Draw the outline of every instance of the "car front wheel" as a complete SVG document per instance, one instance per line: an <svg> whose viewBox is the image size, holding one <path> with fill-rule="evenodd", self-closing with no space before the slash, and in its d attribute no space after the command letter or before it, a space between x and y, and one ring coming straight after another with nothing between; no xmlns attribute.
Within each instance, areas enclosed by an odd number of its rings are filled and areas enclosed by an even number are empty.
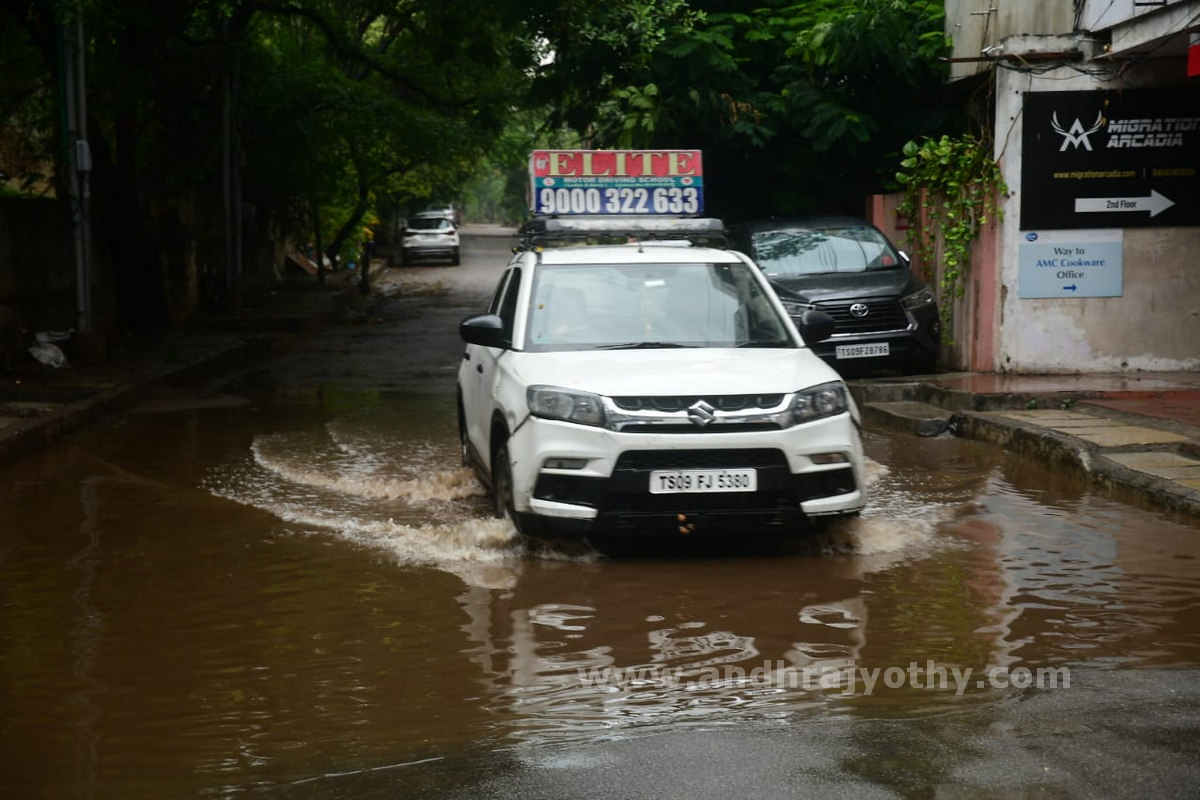
<svg viewBox="0 0 1200 800"><path fill-rule="evenodd" d="M462 467L466 468L472 466L472 462L470 456L470 448L466 425L463 411L460 404L458 415L458 422Z"/></svg>
<svg viewBox="0 0 1200 800"><path fill-rule="evenodd" d="M502 446L497 452L493 460L492 481L494 511L496 519L509 519L518 529L513 497L512 471L506 446Z"/></svg>

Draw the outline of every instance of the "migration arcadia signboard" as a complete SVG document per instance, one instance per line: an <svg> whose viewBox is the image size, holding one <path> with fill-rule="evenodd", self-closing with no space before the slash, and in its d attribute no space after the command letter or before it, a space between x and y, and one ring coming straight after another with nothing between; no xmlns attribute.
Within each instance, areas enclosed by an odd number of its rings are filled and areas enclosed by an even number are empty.
<svg viewBox="0 0 1200 800"><path fill-rule="evenodd" d="M703 173L701 152L697 150L537 150L530 156L531 210L536 215L592 214L662 215L691 216L703 212Z"/></svg>
<svg viewBox="0 0 1200 800"><path fill-rule="evenodd" d="M1200 89L1184 88L1026 93L1023 105L1023 158L1020 209L1021 230L1182 226L1200 225Z"/></svg>

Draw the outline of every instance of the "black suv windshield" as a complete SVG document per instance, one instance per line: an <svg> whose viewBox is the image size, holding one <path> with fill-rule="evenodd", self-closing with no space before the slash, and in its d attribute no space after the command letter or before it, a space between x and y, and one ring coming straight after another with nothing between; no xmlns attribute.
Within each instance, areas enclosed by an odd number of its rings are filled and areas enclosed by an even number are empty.
<svg viewBox="0 0 1200 800"><path fill-rule="evenodd" d="M899 255L879 232L870 227L847 227L809 228L797 226L756 232L752 235L754 258L768 275L775 277L794 275L856 272L896 268L900 263Z"/></svg>

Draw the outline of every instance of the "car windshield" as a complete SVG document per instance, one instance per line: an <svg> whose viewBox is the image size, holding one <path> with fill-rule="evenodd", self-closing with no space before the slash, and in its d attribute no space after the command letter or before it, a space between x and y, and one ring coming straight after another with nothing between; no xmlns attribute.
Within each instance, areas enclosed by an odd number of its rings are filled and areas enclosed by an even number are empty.
<svg viewBox="0 0 1200 800"><path fill-rule="evenodd" d="M768 275L774 277L814 274L858 272L894 268L900 263L898 254L878 231L869 227L842 227L812 228L796 226L753 233L754 258Z"/></svg>
<svg viewBox="0 0 1200 800"><path fill-rule="evenodd" d="M411 230L425 231L434 230L448 229L452 227L452 223L447 219L443 217L414 217L408 221L407 228Z"/></svg>
<svg viewBox="0 0 1200 800"><path fill-rule="evenodd" d="M542 265L535 276L525 338L527 351L703 347L794 347L785 325L749 264L700 263L637 265L619 264L579 265Z"/></svg>

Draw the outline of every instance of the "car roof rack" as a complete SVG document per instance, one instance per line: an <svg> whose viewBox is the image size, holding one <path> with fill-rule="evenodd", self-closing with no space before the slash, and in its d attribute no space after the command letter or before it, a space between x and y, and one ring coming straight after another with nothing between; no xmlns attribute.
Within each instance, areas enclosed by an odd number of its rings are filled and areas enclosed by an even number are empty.
<svg viewBox="0 0 1200 800"><path fill-rule="evenodd" d="M516 235L522 238L517 250L526 250L541 246L576 243L624 243L654 240L684 240L696 245L723 247L727 244L725 224L718 218L706 218L628 215L580 215L576 216L543 216L532 219L523 224Z"/></svg>

